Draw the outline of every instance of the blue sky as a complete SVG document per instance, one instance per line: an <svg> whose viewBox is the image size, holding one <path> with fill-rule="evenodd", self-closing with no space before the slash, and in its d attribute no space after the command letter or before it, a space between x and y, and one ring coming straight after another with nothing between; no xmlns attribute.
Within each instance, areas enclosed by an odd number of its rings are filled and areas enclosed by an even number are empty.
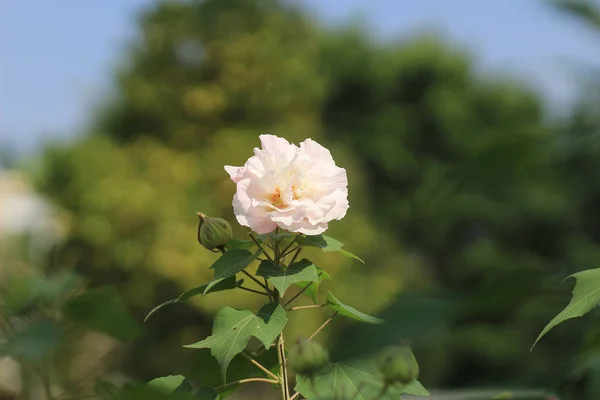
<svg viewBox="0 0 600 400"><path fill-rule="evenodd" d="M34 151L46 140L72 137L85 122L89 112L106 93L110 83L111 68L117 64L127 39L135 33L133 21L137 11L152 0L99 0L93 1L71 0L52 1L44 0L0 0L0 147L10 146L22 151ZM471 50L485 70L524 77L546 94L551 104L562 104L573 97L577 86L573 74L572 63L600 65L600 38L582 28L578 23L555 12L541 0L289 0L305 4L318 18L332 25L352 19L363 21L377 36L387 39L400 38L428 29L434 29Z"/></svg>

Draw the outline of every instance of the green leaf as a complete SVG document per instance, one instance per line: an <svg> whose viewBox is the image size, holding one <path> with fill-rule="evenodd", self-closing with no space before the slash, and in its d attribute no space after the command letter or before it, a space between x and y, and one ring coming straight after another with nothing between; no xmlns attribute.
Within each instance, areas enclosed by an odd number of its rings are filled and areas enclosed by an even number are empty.
<svg viewBox="0 0 600 400"><path fill-rule="evenodd" d="M317 282L319 278L317 272L315 265L310 261L306 259L302 259L285 269L269 260L261 262L256 274L265 278L275 286L281 296L283 296L288 287L296 283L308 281L309 282Z"/></svg>
<svg viewBox="0 0 600 400"><path fill-rule="evenodd" d="M309 296L313 300L314 304L318 304L318 293L320 285L324 280L332 280L331 276L325 271L317 267L316 267L319 280L312 282L300 282L296 284L302 289L306 288L308 286L304 293Z"/></svg>
<svg viewBox="0 0 600 400"><path fill-rule="evenodd" d="M123 341L132 340L138 336L141 330L139 326L129 313L121 301L115 288L111 287L104 287L91 290L75 298L68 302L65 308L65 316L73 322L89 329L100 331Z"/></svg>
<svg viewBox="0 0 600 400"><path fill-rule="evenodd" d="M240 249L248 250L255 246L255 243L251 240L246 240L232 239L226 244L226 248L229 249L237 248Z"/></svg>
<svg viewBox="0 0 600 400"><path fill-rule="evenodd" d="M199 380L200 385L211 387L217 387L223 384L224 378L221 374L219 365L217 361L211 354L210 349L200 349L194 358L190 374ZM246 360L240 353L233 358L228 368L227 376L230 381L236 381L242 379L256 377L271 378ZM253 356L254 359L270 371L277 373L279 368L277 351L274 346L270 350L266 351L259 356ZM233 385L219 391L220 399L224 399L236 392L240 385Z"/></svg>
<svg viewBox="0 0 600 400"><path fill-rule="evenodd" d="M195 296L199 295L203 295L207 288L209 284L204 284L204 285L191 289L181 294L178 298L169 300L164 302L157 306L148 313L144 320L144 324L154 313L167 306L175 304L182 303ZM220 281L207 291L206 294L216 292L233 289L242 284L244 280L236 281L235 275Z"/></svg>
<svg viewBox="0 0 600 400"><path fill-rule="evenodd" d="M570 303L566 307L566 308L550 321L538 336L532 347L532 349L543 336L555 326L569 319L583 316L597 306L600 302L600 269L593 269L580 272L567 277L565 280L572 277L576 279L576 283Z"/></svg>
<svg viewBox="0 0 600 400"><path fill-rule="evenodd" d="M308 399L330 400L341 399L372 400L376 398L382 400L399 400L402 394L407 394L419 396L428 396L429 392L416 380L406 385L391 385L383 396L380 396L383 388L383 381L379 375L373 361L355 361L353 362L332 364L324 374L315 376L313 383L306 377L298 376L295 389Z"/></svg>
<svg viewBox="0 0 600 400"><path fill-rule="evenodd" d="M359 311L350 306L346 305L338 300L331 292L328 292L326 298L328 306L337 311L340 315L348 317L357 320L361 322L375 324L380 324L384 322L383 320L366 314Z"/></svg>
<svg viewBox="0 0 600 400"><path fill-rule="evenodd" d="M250 310L238 310L231 307L225 307L218 312L213 325L213 334L204 340L184 347L193 348L211 348L211 353L217 360L221 367L221 373L226 382L226 371L232 359L244 350L251 336L255 337L262 342L265 348L269 347L281 332L287 322L285 310L279 305L275 303L269 303L262 307L256 316Z"/></svg>
<svg viewBox="0 0 600 400"><path fill-rule="evenodd" d="M165 393L169 394L180 388L184 383L188 383L185 377L180 375L175 376L171 375L169 376L157 378L147 383L147 386Z"/></svg>
<svg viewBox="0 0 600 400"><path fill-rule="evenodd" d="M212 388L207 386L202 386L195 392L194 397L197 400L220 400L221 398L217 392Z"/></svg>
<svg viewBox="0 0 600 400"><path fill-rule="evenodd" d="M28 326L5 343L0 343L0 356L5 355L12 356L17 359L22 359L28 361L35 362L43 360L51 356L60 344L62 338L62 334L58 327L50 321L39 321Z"/></svg>
<svg viewBox="0 0 600 400"><path fill-rule="evenodd" d="M321 249L325 252L337 252L347 257L352 258L364 263L362 259L346 250L343 249L343 243L326 235L304 236L299 235L296 239L297 243L301 246L310 247L317 247Z"/></svg>
<svg viewBox="0 0 600 400"><path fill-rule="evenodd" d="M232 248L224 253L210 268L214 270L213 280L205 287L203 295L207 294L210 290L213 287L225 279L235 275L243 270L259 256L261 252L260 250L253 254L246 250L236 248Z"/></svg>

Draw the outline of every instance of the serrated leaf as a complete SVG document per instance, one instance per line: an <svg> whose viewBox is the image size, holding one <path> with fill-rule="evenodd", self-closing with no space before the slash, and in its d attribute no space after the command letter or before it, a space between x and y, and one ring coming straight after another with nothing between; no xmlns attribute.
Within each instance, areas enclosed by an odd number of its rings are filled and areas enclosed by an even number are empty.
<svg viewBox="0 0 600 400"><path fill-rule="evenodd" d="M199 295L203 295L205 291L209 284L204 284L204 285L191 289L181 294L178 298L169 300L164 302L157 306L148 313L144 320L144 324L154 313L167 306L175 304L182 303L195 296ZM235 276L233 276L220 281L211 288L210 288L206 294L227 290L234 289L243 282L243 280L237 281Z"/></svg>
<svg viewBox="0 0 600 400"><path fill-rule="evenodd" d="M306 398L324 400L370 400L374 399L387 400L399 400L402 394L407 394L419 396L428 396L429 392L416 380L406 385L391 385L385 393L381 395L384 384L373 362L369 361L358 361L332 364L324 374L317 375L312 383L307 377L298 376L295 390L301 393Z"/></svg>
<svg viewBox="0 0 600 400"><path fill-rule="evenodd" d="M328 292L326 298L328 306L337 311L340 315L348 317L357 320L361 322L373 324L380 324L384 322L383 320L366 314L359 311L350 306L347 305L338 300L331 292Z"/></svg>
<svg viewBox="0 0 600 400"><path fill-rule="evenodd" d="M89 329L96 330L105 333L118 339L126 341L135 339L139 334L141 330L139 326L121 301L116 289L112 287L104 287L93 289L69 301L65 308L65 316L73 322Z"/></svg>
<svg viewBox="0 0 600 400"><path fill-rule="evenodd" d="M324 280L332 280L331 276L325 271L317 267L316 267L319 280L312 282L300 282L296 284L302 289L309 287L303 292L307 295L313 300L314 304L318 304L318 293L320 285Z"/></svg>
<svg viewBox="0 0 600 400"><path fill-rule="evenodd" d="M317 272L315 265L310 261L306 259L302 259L285 269L269 260L261 262L256 274L265 278L275 286L281 296L283 296L286 290L293 284L306 281L313 282L317 282L319 278Z"/></svg>
<svg viewBox="0 0 600 400"><path fill-rule="evenodd" d="M347 257L352 258L364 263L362 259L348 251L343 249L343 243L337 240L326 235L302 236L298 235L296 241L300 246L311 247L317 247L321 249L325 252L337 252Z"/></svg>
<svg viewBox="0 0 600 400"><path fill-rule="evenodd" d="M569 319L583 316L594 308L600 304L600 269L593 269L580 272L572 275L566 278L575 278L576 283L570 303L566 307L566 308L550 321L538 336L532 347L533 348L542 337L557 325Z"/></svg>
<svg viewBox="0 0 600 400"><path fill-rule="evenodd" d="M236 248L232 248L224 253L210 268L214 270L213 280L205 288L203 295L207 294L210 290L213 287L225 279L235 275L243 270L259 256L261 252L260 250L253 254L246 250Z"/></svg>
<svg viewBox="0 0 600 400"><path fill-rule="evenodd" d="M257 337L267 349L282 331L287 321L285 310L279 304L270 303L262 307L256 316L250 310L238 310L231 307L225 307L218 312L213 325L213 334L204 340L184 347L193 348L209 348L221 367L221 373L226 382L226 371L233 357L244 350L251 336Z"/></svg>

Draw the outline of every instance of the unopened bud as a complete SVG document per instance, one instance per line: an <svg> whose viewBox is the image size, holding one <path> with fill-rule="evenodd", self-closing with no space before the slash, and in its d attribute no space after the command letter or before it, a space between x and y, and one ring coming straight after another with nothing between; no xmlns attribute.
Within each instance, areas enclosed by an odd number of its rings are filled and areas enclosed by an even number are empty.
<svg viewBox="0 0 600 400"><path fill-rule="evenodd" d="M419 367L414 355L408 346L403 345L401 346L390 346L384 350L380 357L379 364L379 369L382 374L386 384L392 384L396 383L407 384L418 378L419 371Z"/></svg>
<svg viewBox="0 0 600 400"><path fill-rule="evenodd" d="M296 345L291 349L289 359L291 368L298 374L311 377L325 367L329 363L329 358L327 350L317 343L304 339L298 339Z"/></svg>
<svg viewBox="0 0 600 400"><path fill-rule="evenodd" d="M216 248L221 247L228 243L232 237L232 227L227 221L221 218L211 218L202 213L197 213L199 218L198 235L198 242L207 249L212 251Z"/></svg>

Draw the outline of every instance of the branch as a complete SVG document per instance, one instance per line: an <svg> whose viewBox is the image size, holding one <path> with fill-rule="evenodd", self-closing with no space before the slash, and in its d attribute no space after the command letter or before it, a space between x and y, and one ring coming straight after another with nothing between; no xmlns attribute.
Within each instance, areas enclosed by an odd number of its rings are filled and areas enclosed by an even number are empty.
<svg viewBox="0 0 600 400"><path fill-rule="evenodd" d="M267 291L268 293L269 291L268 287L261 282L252 275L246 271L244 270L240 271L243 273L252 280Z"/></svg>
<svg viewBox="0 0 600 400"><path fill-rule="evenodd" d="M252 233L249 233L250 238L270 261L274 261L272 257L268 254L264 248L258 241L254 236Z"/></svg>
<svg viewBox="0 0 600 400"><path fill-rule="evenodd" d="M268 375L275 379L279 384L279 377L270 371L249 355L244 352L240 353L249 361Z"/></svg>
<svg viewBox="0 0 600 400"><path fill-rule="evenodd" d="M271 296L267 293L245 287L240 285L236 287L239 288L239 289L254 293L267 296Z"/></svg>
<svg viewBox="0 0 600 400"><path fill-rule="evenodd" d="M285 310L287 311L295 311L303 309L320 308L324 307L328 304L321 304L319 305L310 305L293 307L288 309Z"/></svg>
<svg viewBox="0 0 600 400"><path fill-rule="evenodd" d="M246 378L248 379L244 379L232 382L215 388L218 391L234 385L249 383L256 382L263 382L268 383L277 384L280 382L272 379L260 378Z"/></svg>
<svg viewBox="0 0 600 400"><path fill-rule="evenodd" d="M337 310L310 336L308 340L311 340L327 326L338 314Z"/></svg>
<svg viewBox="0 0 600 400"><path fill-rule="evenodd" d="M284 307L286 307L290 304L305 292L314 282L311 282L306 286L289 300L284 304Z"/></svg>

